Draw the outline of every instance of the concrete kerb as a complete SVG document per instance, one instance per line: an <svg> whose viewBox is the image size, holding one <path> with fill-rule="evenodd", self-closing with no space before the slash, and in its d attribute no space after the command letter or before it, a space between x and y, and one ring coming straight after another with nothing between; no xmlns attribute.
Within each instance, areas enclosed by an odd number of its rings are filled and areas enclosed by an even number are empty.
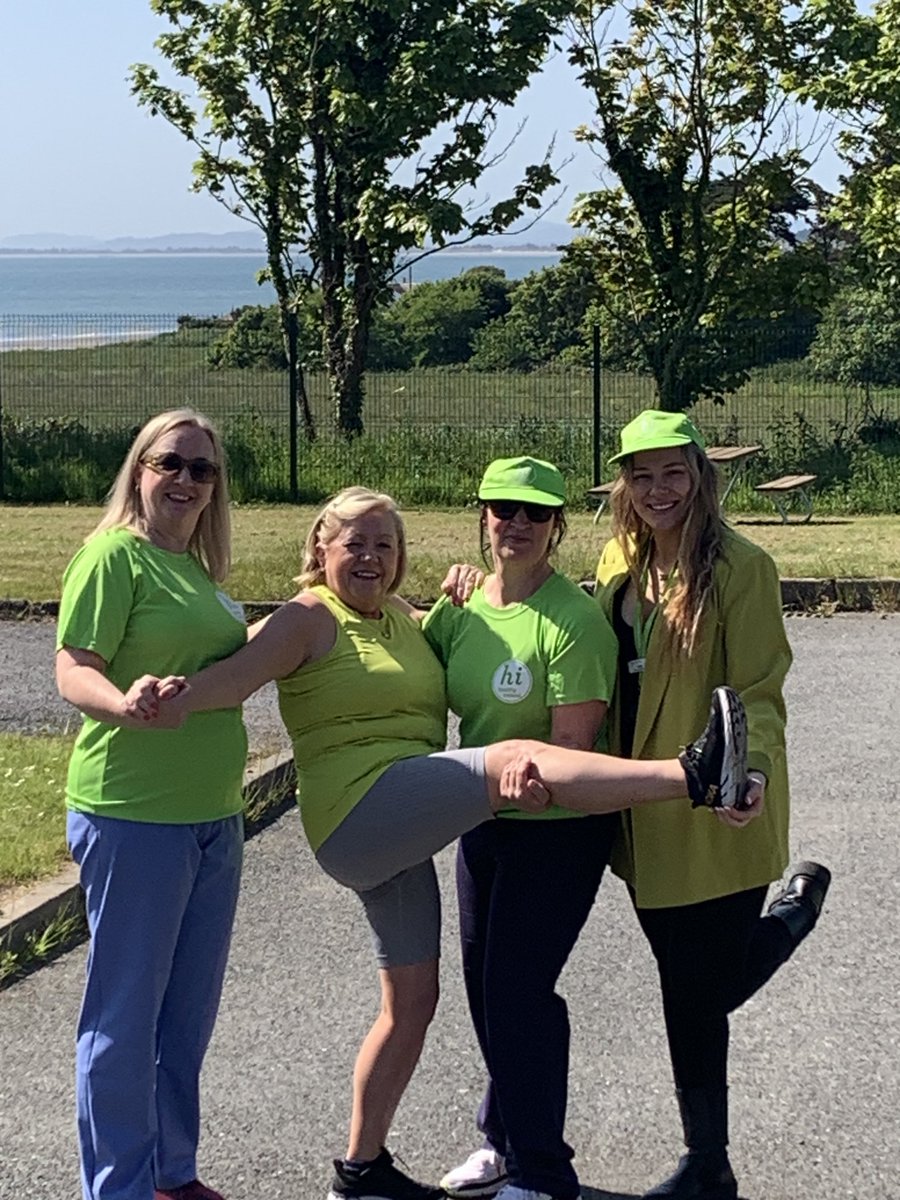
<svg viewBox="0 0 900 1200"><path fill-rule="evenodd" d="M900 578L785 578L781 580L783 607L789 611L813 611L826 608L836 612L865 612L900 608ZM23 599L0 599L0 620L38 621L55 619L58 615L59 601L31 601ZM243 604L250 621L270 614L282 605L280 601L248 601ZM422 607L430 607L434 600L411 597L411 602ZM586 590L593 591L593 580L584 580L581 584Z"/></svg>
<svg viewBox="0 0 900 1200"><path fill-rule="evenodd" d="M900 578L798 578L781 580L783 606L788 612L865 612L900 608ZM69 866L52 879L18 891L11 891L0 903L0 949L15 950L29 934L47 926L54 916L81 908L81 894L75 866ZM250 838L277 819L293 805L293 758L287 753L262 760L249 769L244 780L245 809L250 809L245 821L246 836ZM23 599L0 599L0 620L52 620L58 616L58 601L35 602ZM250 616L261 617L277 609L281 602L260 601L244 604ZM259 797L270 795L270 802L262 812L255 812ZM581 584L588 591L593 591L593 580L586 580ZM430 602L414 601L425 606Z"/></svg>
<svg viewBox="0 0 900 1200"><path fill-rule="evenodd" d="M53 878L22 889L11 890L0 908L0 949L16 952L29 935L44 929L57 917L67 913L76 914L83 911L83 899L76 864L69 864ZM245 814L245 838L249 839L280 817L294 804L295 774L292 755L286 752L255 761L245 774L243 790ZM270 800L263 811L256 811L261 799L268 796Z"/></svg>

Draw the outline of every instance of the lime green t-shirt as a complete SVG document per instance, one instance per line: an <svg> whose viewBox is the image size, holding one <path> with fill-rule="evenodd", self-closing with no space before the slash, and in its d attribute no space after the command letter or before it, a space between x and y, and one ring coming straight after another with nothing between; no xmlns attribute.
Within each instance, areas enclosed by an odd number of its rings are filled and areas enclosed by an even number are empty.
<svg viewBox="0 0 900 1200"><path fill-rule="evenodd" d="M479 589L462 609L443 596L424 619L425 634L446 669L449 706L460 717L460 742L463 747L483 745L509 738L550 739L553 707L595 700L609 701L616 676L617 642L610 625L596 603L573 582L556 572L527 600L501 608L493 607ZM543 813L531 814L505 809L499 815L521 819L561 818L577 815L554 805Z"/></svg>
<svg viewBox="0 0 900 1200"><path fill-rule="evenodd" d="M388 604L381 619L365 618L344 604L325 585L309 589L325 603L337 621L336 645L321 659L301 667L278 683L281 716L292 740L298 779L298 796L305 833L316 851L387 768L399 760L445 749L446 740L446 701L443 671L415 620Z"/></svg>
<svg viewBox="0 0 900 1200"><path fill-rule="evenodd" d="M74 557L64 575L56 645L92 651L106 660L108 677L124 692L139 675L189 675L237 650L247 640L243 609L218 588L192 554L168 552L124 529L106 531L89 540ZM240 708L192 714L179 730L134 730L113 726L85 716L70 762L66 796L69 809L137 821L183 824L214 820L239 813L247 744Z"/></svg>

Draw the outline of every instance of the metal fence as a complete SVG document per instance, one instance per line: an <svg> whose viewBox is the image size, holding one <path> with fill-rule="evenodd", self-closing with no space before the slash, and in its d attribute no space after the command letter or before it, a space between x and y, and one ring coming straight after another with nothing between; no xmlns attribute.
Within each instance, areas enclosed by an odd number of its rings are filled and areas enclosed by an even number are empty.
<svg viewBox="0 0 900 1200"><path fill-rule="evenodd" d="M98 501L106 492L136 429L154 412L189 404L216 420L224 434L236 500L290 500L287 374L275 370L213 368L208 357L221 329L178 327L175 316L117 316L0 317L0 496L10 501ZM335 430L327 379L318 373L305 378L317 437L300 441L297 466L298 500L314 501L353 481L384 488L408 504L456 504L472 497L485 461L504 454L531 453L556 461L572 481L573 495L604 477L604 466L621 424L656 401L652 378L636 372L611 369L586 355L587 366L553 367L527 372L478 372L462 366L367 374L363 436L349 442ZM766 341L748 382L721 406L703 400L691 412L710 443L762 445L747 482L772 471L821 469L824 460L863 439L900 428L900 389L817 383L803 357L783 357Z"/></svg>

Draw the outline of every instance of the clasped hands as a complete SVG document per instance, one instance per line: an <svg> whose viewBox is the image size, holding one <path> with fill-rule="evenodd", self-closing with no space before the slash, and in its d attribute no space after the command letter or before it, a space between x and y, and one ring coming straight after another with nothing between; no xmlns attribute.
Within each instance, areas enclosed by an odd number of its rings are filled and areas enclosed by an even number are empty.
<svg viewBox="0 0 900 1200"><path fill-rule="evenodd" d="M542 779L539 770L530 754L522 752L508 762L501 771L498 787L501 798L510 806L528 812L541 812L551 804L551 793Z"/></svg>
<svg viewBox="0 0 900 1200"><path fill-rule="evenodd" d="M181 727L189 713L186 701L191 689L184 676L169 676L161 678L151 675L144 675L133 682L124 696L123 715L140 723L138 727L165 730L173 730Z"/></svg>

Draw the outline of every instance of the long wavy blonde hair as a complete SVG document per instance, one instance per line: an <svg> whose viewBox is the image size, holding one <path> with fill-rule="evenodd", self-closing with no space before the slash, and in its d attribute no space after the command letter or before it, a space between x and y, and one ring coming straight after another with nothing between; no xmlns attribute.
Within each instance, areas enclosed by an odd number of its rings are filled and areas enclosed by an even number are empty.
<svg viewBox="0 0 900 1200"><path fill-rule="evenodd" d="M713 585L715 566L723 551L725 524L720 513L717 469L695 444L686 444L681 449L693 484L687 514L681 532L675 581L661 605L671 646L689 656L695 647L706 604ZM642 591L641 574L652 548L652 531L634 509L632 476L633 458L623 461L621 473L611 492L612 535L619 542L638 595Z"/></svg>
<svg viewBox="0 0 900 1200"><path fill-rule="evenodd" d="M188 407L163 412L152 418L138 431L107 497L104 514L89 538L108 529L125 528L142 537L146 537L140 492L137 483L139 466L158 440L173 429L183 425L190 425L203 431L210 439L219 472L214 482L210 503L203 509L187 548L198 560L214 581L221 582L227 577L231 564L231 534L228 483L224 448L217 430L209 418Z"/></svg>
<svg viewBox="0 0 900 1200"><path fill-rule="evenodd" d="M323 584L325 580L325 572L318 553L320 546L326 546L336 538L347 523L372 511L383 511L391 515L395 525L398 543L398 563L395 575L388 588L389 593L395 593L405 575L407 564L407 551L404 525L397 504L391 496L358 486L346 488L328 500L316 517L305 539L301 572L294 581L301 589Z"/></svg>

